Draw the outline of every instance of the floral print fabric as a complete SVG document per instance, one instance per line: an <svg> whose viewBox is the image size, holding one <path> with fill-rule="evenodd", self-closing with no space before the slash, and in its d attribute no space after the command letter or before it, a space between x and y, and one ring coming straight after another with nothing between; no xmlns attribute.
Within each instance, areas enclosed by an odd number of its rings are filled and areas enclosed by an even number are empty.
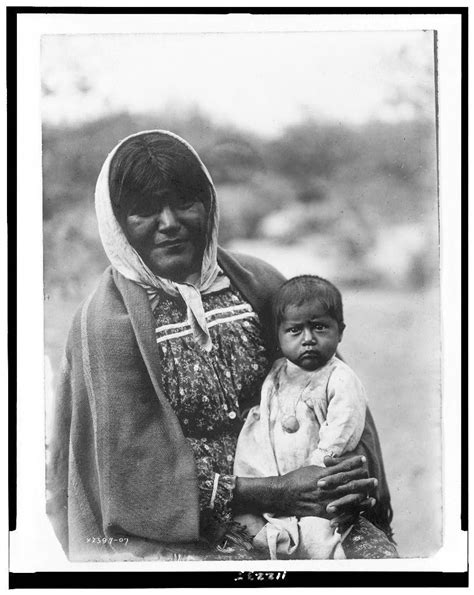
<svg viewBox="0 0 474 595"><path fill-rule="evenodd" d="M347 559L362 559L399 558L395 545L389 539L385 533L367 520L362 515L358 519L342 542L344 553Z"/></svg>
<svg viewBox="0 0 474 595"><path fill-rule="evenodd" d="M170 402L193 452L196 464L199 486L201 511L208 510L215 487L213 516L225 525L231 523L230 506L235 479L232 474L237 439L243 423L244 415L248 409L259 402L261 385L269 368L269 358L263 341L260 323L257 315L236 289L229 287L218 292L202 295L204 310L213 345L208 353L195 342L188 320L186 306L182 298L162 292L153 312L156 320L156 336L162 368L162 383L164 392ZM219 474L218 483L214 483L215 473Z"/></svg>

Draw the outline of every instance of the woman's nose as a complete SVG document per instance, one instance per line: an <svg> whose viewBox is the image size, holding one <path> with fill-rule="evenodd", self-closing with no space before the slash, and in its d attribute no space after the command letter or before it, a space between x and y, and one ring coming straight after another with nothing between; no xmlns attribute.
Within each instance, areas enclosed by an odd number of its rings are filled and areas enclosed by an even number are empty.
<svg viewBox="0 0 474 595"><path fill-rule="evenodd" d="M179 227L179 223L177 219L176 215L174 211L171 207L167 205L162 208L158 215L158 225L160 231L167 230L171 228Z"/></svg>

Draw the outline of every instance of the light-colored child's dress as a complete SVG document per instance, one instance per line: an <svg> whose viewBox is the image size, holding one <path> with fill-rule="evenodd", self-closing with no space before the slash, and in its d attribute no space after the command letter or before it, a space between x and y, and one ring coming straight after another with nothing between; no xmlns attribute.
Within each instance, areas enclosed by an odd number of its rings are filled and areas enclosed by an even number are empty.
<svg viewBox="0 0 474 595"><path fill-rule="evenodd" d="M238 439L234 468L235 475L242 477L262 477L285 474L304 466L313 465L324 466L324 457L329 455L338 456L351 451L358 445L364 428L367 403L364 388L355 373L343 362L334 355L324 367L312 372L304 370L283 357L275 362L263 385L260 405L251 409ZM242 515L236 519L247 526L254 537L254 546L261 548L268 548L272 559L280 558L313 559L344 558L341 543L341 536L331 527L328 520L318 517L276 517L266 512L262 517L251 515Z"/></svg>

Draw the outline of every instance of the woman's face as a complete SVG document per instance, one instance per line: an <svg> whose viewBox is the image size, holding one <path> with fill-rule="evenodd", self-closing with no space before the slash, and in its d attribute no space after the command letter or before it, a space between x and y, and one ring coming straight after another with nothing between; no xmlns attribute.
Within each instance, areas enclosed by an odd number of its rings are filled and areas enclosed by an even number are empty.
<svg viewBox="0 0 474 595"><path fill-rule="evenodd" d="M178 282L185 282L191 275L200 273L203 253L205 248L208 215L205 206L198 196L182 193L171 187L158 192L149 200L129 209L125 216L124 227L128 240L151 270L157 275Z"/></svg>

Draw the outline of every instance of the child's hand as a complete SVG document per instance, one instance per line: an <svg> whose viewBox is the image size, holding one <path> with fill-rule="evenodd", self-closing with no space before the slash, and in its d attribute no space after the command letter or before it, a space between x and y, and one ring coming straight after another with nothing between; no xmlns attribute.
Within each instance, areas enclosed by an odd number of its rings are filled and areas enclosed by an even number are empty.
<svg viewBox="0 0 474 595"><path fill-rule="evenodd" d="M333 467L338 464L343 462L356 456L360 457L361 461L361 465L367 472L367 478L368 476L368 463L365 454L364 450L358 448L353 451L339 456L328 456L324 457L324 465L327 467Z"/></svg>

